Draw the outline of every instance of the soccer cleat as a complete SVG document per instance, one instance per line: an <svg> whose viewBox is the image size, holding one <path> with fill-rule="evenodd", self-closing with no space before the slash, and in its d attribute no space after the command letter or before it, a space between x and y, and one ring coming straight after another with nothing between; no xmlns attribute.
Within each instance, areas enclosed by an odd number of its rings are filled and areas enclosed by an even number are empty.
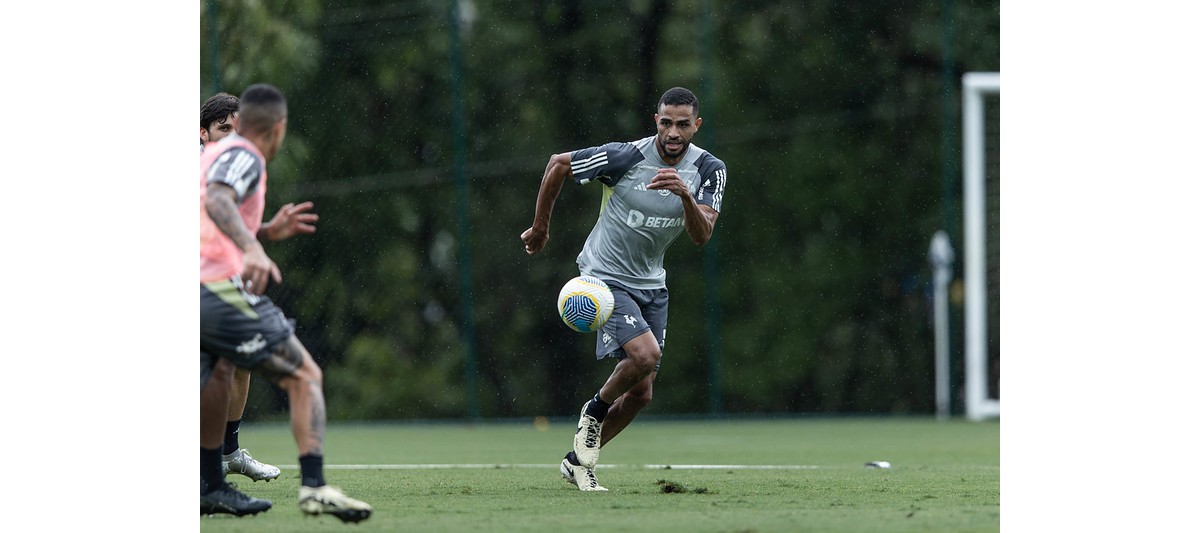
<svg viewBox="0 0 1200 533"><path fill-rule="evenodd" d="M369 518L372 512L371 506L364 502L345 496L338 488L327 485L319 487L301 486L299 494L299 506L304 515L317 516L323 514L332 514L344 522L358 522Z"/></svg>
<svg viewBox="0 0 1200 533"><path fill-rule="evenodd" d="M604 487L599 485L595 476L594 469L590 469L577 465L572 464L568 459L564 458L560 466L560 471L564 479L577 486L580 491L609 491Z"/></svg>
<svg viewBox="0 0 1200 533"><path fill-rule="evenodd" d="M567 459L563 459L562 463L560 465L560 472L565 480L575 486L576 482L574 472L575 465L571 465Z"/></svg>
<svg viewBox="0 0 1200 533"><path fill-rule="evenodd" d="M261 480L269 481L278 477L281 472L279 468L259 461L253 458L246 449L240 448L234 452L223 456L222 466L224 474L237 473L250 478L255 482Z"/></svg>
<svg viewBox="0 0 1200 533"><path fill-rule="evenodd" d="M602 423L598 421L593 417L587 414L587 408L590 401L584 404L574 438L573 449L581 465L588 469L594 469L598 461L600 450L600 444Z"/></svg>
<svg viewBox="0 0 1200 533"><path fill-rule="evenodd" d="M200 496L200 511L202 515L223 514L231 514L237 516L252 515L270 509L273 503L268 500L253 498L239 491L231 485L223 484L222 487Z"/></svg>

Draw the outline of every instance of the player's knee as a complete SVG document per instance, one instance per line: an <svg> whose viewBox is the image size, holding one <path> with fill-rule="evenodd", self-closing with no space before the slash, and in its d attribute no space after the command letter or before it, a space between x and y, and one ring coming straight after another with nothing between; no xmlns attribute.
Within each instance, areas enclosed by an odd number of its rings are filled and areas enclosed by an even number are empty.
<svg viewBox="0 0 1200 533"><path fill-rule="evenodd" d="M653 354L644 354L639 357L636 355L630 355L629 359L629 363L633 365L638 374L642 376L649 376L650 371L654 371L654 366L659 364L659 358L655 358Z"/></svg>
<svg viewBox="0 0 1200 533"><path fill-rule="evenodd" d="M321 370L297 338L293 337L272 348L271 354L253 371L265 377L282 388L290 388L292 382L306 383L315 381L319 383L322 378Z"/></svg>
<svg viewBox="0 0 1200 533"><path fill-rule="evenodd" d="M323 376L323 372L311 357L307 357L304 363L299 370L298 375L305 381L311 383L322 384Z"/></svg>
<svg viewBox="0 0 1200 533"><path fill-rule="evenodd" d="M320 392L323 390L323 373L319 366L312 362L310 357L309 361L302 365L289 375L282 377L278 383L278 385L290 394L305 396L311 394L315 391Z"/></svg>
<svg viewBox="0 0 1200 533"><path fill-rule="evenodd" d="M300 383L316 383L320 384L323 378L323 374L321 368L313 361L311 357L306 357L302 363L288 378Z"/></svg>
<svg viewBox="0 0 1200 533"><path fill-rule="evenodd" d="M626 349L627 357L637 370L643 374L648 374L655 369L658 364L661 357L661 350L655 345L651 345L647 347L630 350Z"/></svg>

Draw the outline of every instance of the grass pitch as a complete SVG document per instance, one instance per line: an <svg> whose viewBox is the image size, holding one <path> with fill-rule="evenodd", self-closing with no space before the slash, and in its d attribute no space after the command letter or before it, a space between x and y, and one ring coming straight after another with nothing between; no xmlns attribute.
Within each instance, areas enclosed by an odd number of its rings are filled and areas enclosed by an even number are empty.
<svg viewBox="0 0 1200 533"><path fill-rule="evenodd" d="M610 493L582 493L560 478L557 464L570 448L575 420L536 423L330 424L326 440L326 480L376 508L372 518L357 525L343 524L334 517L304 518L296 506L299 478L295 448L286 424L244 424L240 441L258 459L284 468L280 478L267 484L232 474L228 479L252 496L273 500L275 506L268 512L240 518L221 515L199 519L202 532L273 532L334 530L369 531L563 531L580 526L605 531L769 532L782 531L858 532L993 532L1000 530L1000 423L891 418L667 421L642 418L604 448L596 476ZM889 469L865 467L870 461L889 461Z"/></svg>

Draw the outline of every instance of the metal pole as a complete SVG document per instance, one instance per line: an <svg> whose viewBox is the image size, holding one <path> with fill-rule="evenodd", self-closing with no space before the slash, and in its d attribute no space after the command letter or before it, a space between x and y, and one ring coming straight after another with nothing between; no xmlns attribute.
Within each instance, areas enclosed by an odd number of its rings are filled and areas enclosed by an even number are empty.
<svg viewBox="0 0 1200 533"><path fill-rule="evenodd" d="M954 208L955 202L954 185L958 178L958 170L955 159L955 102L953 93L955 84L954 74L953 45L954 26L953 21L953 4L951 0L942 0L942 47L943 51L942 64L942 142L943 228L953 234L955 225Z"/></svg>
<svg viewBox="0 0 1200 533"><path fill-rule="evenodd" d="M215 94L221 91L221 74L220 63L218 59L219 43L219 28L217 14L217 0L208 0L208 6L210 25L211 58L212 62L212 89L210 94Z"/></svg>
<svg viewBox="0 0 1200 533"><path fill-rule="evenodd" d="M928 258L933 270L935 334L935 404L938 419L948 419L950 415L950 374L948 298L948 286L953 276L952 266L954 258L954 254L948 234L944 231L937 231L931 241Z"/></svg>
<svg viewBox="0 0 1200 533"><path fill-rule="evenodd" d="M956 106L954 91L956 81L954 75L954 3L950 0L942 0L941 10L942 44L942 180L943 191L942 212L942 227L951 235L957 235L957 220L956 216L957 198L954 185L960 179L956 156L956 134L955 130ZM947 335L947 347L953 351L953 329ZM955 359L951 357L947 372L953 373ZM953 395L953 384L948 394ZM953 404L948 409L952 415Z"/></svg>
<svg viewBox="0 0 1200 533"><path fill-rule="evenodd" d="M706 346L708 354L708 409L711 414L720 414L723 410L720 356L721 334L721 306L719 290L720 284L718 249L718 235L715 231L702 251L703 258L705 297ZM711 71L713 60L712 48L714 15L711 0L703 0L700 22L700 100L705 107L705 115L711 119L713 115L712 96L714 92ZM699 131L704 141L704 147L709 150L715 149L714 125L703 127Z"/></svg>
<svg viewBox="0 0 1200 533"><path fill-rule="evenodd" d="M468 417L473 420L479 419L478 387L471 265L469 212L468 207L469 193L466 172L466 149L462 54L460 40L460 19L458 0L450 0L451 70L452 96L452 120L454 143L454 177L456 193L459 251L459 277L462 332L465 350L465 391Z"/></svg>

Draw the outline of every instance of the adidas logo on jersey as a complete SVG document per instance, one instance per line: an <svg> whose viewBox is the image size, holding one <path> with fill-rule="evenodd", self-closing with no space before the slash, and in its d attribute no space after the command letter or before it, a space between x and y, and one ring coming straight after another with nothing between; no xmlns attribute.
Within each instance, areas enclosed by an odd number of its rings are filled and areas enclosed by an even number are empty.
<svg viewBox="0 0 1200 533"><path fill-rule="evenodd" d="M669 196L672 192L665 190L660 190L648 189L646 183L642 182L635 186L635 190L639 191L650 192L656 192L660 194L660 196Z"/></svg>

